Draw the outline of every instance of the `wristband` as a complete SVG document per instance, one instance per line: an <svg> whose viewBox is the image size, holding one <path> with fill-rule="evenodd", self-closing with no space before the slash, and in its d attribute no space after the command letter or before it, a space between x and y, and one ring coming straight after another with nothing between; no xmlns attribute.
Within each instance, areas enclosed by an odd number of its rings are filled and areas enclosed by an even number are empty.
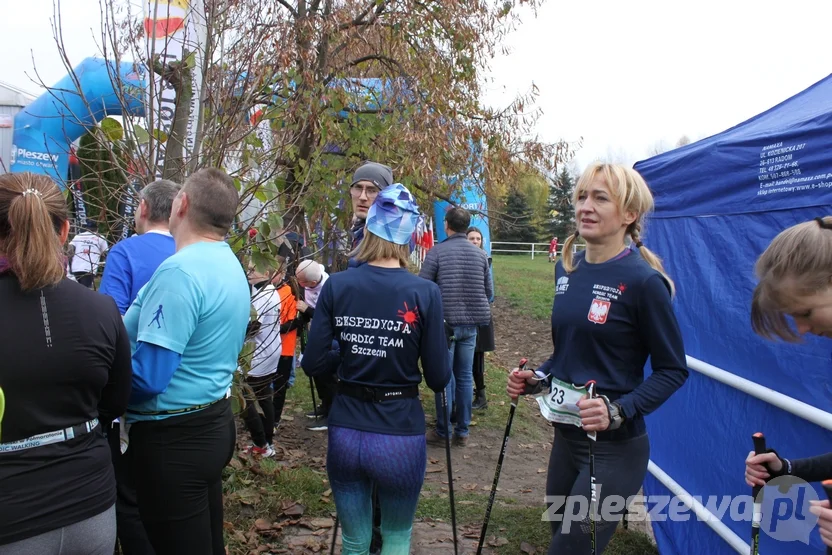
<svg viewBox="0 0 832 555"><path fill-rule="evenodd" d="M614 402L610 402L606 395L598 396L603 399L607 407L609 419L609 425L607 430L617 430L623 423L625 418L621 409L620 405Z"/></svg>

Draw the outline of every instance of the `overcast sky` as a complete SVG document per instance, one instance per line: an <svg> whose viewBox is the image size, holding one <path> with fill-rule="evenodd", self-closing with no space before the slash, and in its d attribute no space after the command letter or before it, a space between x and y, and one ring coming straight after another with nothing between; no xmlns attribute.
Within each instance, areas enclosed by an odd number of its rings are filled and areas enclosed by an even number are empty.
<svg viewBox="0 0 832 555"><path fill-rule="evenodd" d="M545 111L537 130L543 140L584 140L576 159L578 169L597 158L611 158L630 164L647 156L659 140L671 147L683 134L694 140L722 131L778 103L832 73L829 42L832 2L821 0L699 0L693 3L662 0L547 0L536 18L525 14L522 26L509 37L510 55L495 60L486 101L497 104L535 85L540 89L537 105ZM16 5L20 18L9 12L12 0L0 0L6 9L0 23L0 80L37 93L37 87L26 74L33 76L32 55L44 82L52 84L66 74L52 35L53 0L27 0ZM98 0L62 0L63 39L72 65L98 52L94 37L100 36Z"/></svg>

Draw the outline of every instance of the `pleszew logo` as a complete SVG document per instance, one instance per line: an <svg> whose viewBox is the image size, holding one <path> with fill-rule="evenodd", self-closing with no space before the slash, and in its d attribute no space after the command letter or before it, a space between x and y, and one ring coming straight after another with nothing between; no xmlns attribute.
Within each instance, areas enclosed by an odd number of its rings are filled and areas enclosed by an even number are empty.
<svg viewBox="0 0 832 555"><path fill-rule="evenodd" d="M41 152L31 151L21 147L21 148L12 148L12 165L18 159L48 161L46 162L57 163L60 155Z"/></svg>

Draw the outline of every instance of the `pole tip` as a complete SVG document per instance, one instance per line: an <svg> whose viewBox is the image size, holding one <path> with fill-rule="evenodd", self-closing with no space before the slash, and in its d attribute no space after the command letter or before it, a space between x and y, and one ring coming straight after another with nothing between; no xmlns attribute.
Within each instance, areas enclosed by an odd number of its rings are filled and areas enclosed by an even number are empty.
<svg viewBox="0 0 832 555"><path fill-rule="evenodd" d="M761 432L756 432L758 433L754 433L752 437L759 438L765 437L763 436L765 435Z"/></svg>

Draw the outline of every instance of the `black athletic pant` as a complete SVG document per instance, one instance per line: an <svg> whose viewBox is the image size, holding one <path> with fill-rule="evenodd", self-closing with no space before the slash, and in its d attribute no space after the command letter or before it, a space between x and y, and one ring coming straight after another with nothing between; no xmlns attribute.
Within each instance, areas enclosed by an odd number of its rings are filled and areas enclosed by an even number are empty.
<svg viewBox="0 0 832 555"><path fill-rule="evenodd" d="M281 356L279 360L276 374L272 374L274 418L275 425L280 423L289 381L294 361L294 356Z"/></svg>
<svg viewBox="0 0 832 555"><path fill-rule="evenodd" d="M222 477L223 468L231 461L235 445L235 424L229 400L224 399L205 409L161 420L135 423L130 430L130 442L131 466L137 489L140 514L157 555L224 555Z"/></svg>
<svg viewBox="0 0 832 555"><path fill-rule="evenodd" d="M118 543L122 555L155 555L154 551L141 520L139 512L136 489L133 482L130 470L130 460L129 453L122 454L120 450L119 428L122 423L113 423L107 433L111 451L117 488L116 510Z"/></svg>
<svg viewBox="0 0 832 555"><path fill-rule="evenodd" d="M550 498L545 505L550 508L546 516L551 522L552 538L548 555L585 555L590 549L589 509L590 505L589 449L587 435L576 428L565 433L557 428L548 468L546 495L558 498L554 505L561 505L553 512ZM602 553L611 539L625 509L625 503L604 503L607 498L613 495L627 501L637 494L643 483L649 462L650 448L647 434L628 439L613 441L596 441L594 445L596 489L598 496L598 510L599 520L596 521L597 553ZM550 519L551 514L560 515L560 519ZM568 526L563 520L565 512L569 521ZM575 496L571 501L567 496Z"/></svg>
<svg viewBox="0 0 832 555"><path fill-rule="evenodd" d="M323 415L327 417L337 390L337 383L335 374L328 373L318 377L314 377L313 380L321 402Z"/></svg>
<svg viewBox="0 0 832 555"><path fill-rule="evenodd" d="M91 289L93 288L95 275L91 273L74 272L73 275L76 279L77 282L86 287Z"/></svg>
<svg viewBox="0 0 832 555"><path fill-rule="evenodd" d="M473 375L476 391L480 391L485 389L484 377L485 365L485 353L475 351L473 361Z"/></svg>
<svg viewBox="0 0 832 555"><path fill-rule="evenodd" d="M244 419L247 428L255 445L262 448L268 444L272 444L275 424L275 410L272 391L272 381L275 375L271 374L263 377L247 377L246 381L252 390L254 399L246 399L247 404ZM256 405L260 405L263 415L258 412Z"/></svg>

